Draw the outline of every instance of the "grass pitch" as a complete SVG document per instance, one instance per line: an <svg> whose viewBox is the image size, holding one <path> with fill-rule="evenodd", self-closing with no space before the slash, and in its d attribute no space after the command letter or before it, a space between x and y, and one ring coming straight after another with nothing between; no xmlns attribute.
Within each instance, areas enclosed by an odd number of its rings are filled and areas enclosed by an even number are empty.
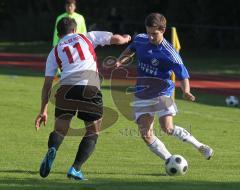
<svg viewBox="0 0 240 190"><path fill-rule="evenodd" d="M0 83L1 90L0 95L0 125L1 129L0 142L0 190L32 190L73 189L92 190L113 190L117 189L125 190L162 189L166 190L191 189L220 190L224 189L233 190L240 188L239 136L240 132L240 109L224 107L224 96L210 95L202 94L196 91L195 94L199 101L195 103L189 103L180 99L180 94L177 93L177 104L179 109L179 113L175 118L175 123L190 130L198 139L213 147L215 154L212 160L206 161L191 145L180 142L174 138L158 133L159 138L163 140L170 151L175 154L181 154L187 159L189 166L189 171L185 176L173 177L166 176L164 170L164 163L159 158L149 151L140 138L137 132L135 123L129 121L120 114L117 122L111 127L105 130L100 134L95 152L82 168L89 181L80 182L66 179L66 173L74 159L81 137L67 137L61 147L58 153L53 166L52 171L48 177L43 180L38 173L39 166L46 152L48 136L53 127L53 105L49 104L49 119L46 127L37 132L34 130L34 120L39 111L40 105L40 94L44 78L35 73L17 71L13 74L11 70L1 68ZM108 89L104 87L103 92L105 106L115 109ZM83 125L74 118L72 127L76 128ZM108 81L104 81L104 85L108 86ZM158 126L156 123L155 127L157 130Z"/></svg>

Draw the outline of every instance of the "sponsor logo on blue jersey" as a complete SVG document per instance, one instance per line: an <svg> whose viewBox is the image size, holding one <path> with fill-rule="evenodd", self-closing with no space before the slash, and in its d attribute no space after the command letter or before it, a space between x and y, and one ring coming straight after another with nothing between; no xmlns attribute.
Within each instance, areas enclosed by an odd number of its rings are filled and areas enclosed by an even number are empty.
<svg viewBox="0 0 240 190"><path fill-rule="evenodd" d="M185 79L190 77L187 70L183 64L181 57L178 53L166 39L163 39L162 43L158 45L155 45L150 42L147 34L140 34L135 37L133 42L129 46L129 48L136 53L138 63L137 67L139 79L137 81L137 85L141 83L141 77L155 77L159 79L164 80L169 84L168 88L162 89L161 95L171 95L174 89L174 84L170 78L173 71L177 78L181 80Z"/></svg>

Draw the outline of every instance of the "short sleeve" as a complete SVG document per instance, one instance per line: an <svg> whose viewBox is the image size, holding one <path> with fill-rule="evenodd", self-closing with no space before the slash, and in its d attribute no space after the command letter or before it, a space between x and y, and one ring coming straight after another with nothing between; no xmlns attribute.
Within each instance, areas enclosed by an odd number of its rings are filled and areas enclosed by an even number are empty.
<svg viewBox="0 0 240 190"><path fill-rule="evenodd" d="M94 48L98 46L99 45L103 46L108 45L110 45L111 39L113 35L111 32L101 31L91 31L86 34L86 37L91 41L94 46Z"/></svg>
<svg viewBox="0 0 240 190"><path fill-rule="evenodd" d="M172 69L174 72L177 78L177 79L182 80L190 77L188 71L184 65L185 64L180 64L175 62L174 64L173 62Z"/></svg>
<svg viewBox="0 0 240 190"><path fill-rule="evenodd" d="M164 47L165 47L167 51L165 52L169 60L170 68L175 74L177 79L182 80L188 78L189 78L189 74L187 69L184 64L180 55L172 46L173 45L169 44L164 38L164 41L162 43Z"/></svg>
<svg viewBox="0 0 240 190"><path fill-rule="evenodd" d="M46 62L45 75L46 76L55 76L57 71L58 65L57 65L53 49L49 54Z"/></svg>

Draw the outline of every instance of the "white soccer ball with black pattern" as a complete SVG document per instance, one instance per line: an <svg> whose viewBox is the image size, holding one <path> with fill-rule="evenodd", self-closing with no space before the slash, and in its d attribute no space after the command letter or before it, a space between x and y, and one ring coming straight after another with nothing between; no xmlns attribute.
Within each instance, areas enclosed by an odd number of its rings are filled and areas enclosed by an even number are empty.
<svg viewBox="0 0 240 190"><path fill-rule="evenodd" d="M171 176L177 176L186 174L186 173L188 169L188 164L186 160L180 155L172 155L171 157L167 159L165 165L166 173Z"/></svg>
<svg viewBox="0 0 240 190"><path fill-rule="evenodd" d="M233 107L237 107L239 104L239 99L235 96L230 96L226 97L225 101L227 105L228 106Z"/></svg>

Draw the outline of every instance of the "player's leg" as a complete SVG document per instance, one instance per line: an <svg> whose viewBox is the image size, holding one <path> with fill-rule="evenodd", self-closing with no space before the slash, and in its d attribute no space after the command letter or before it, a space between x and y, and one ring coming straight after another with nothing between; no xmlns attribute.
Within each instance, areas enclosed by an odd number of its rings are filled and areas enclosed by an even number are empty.
<svg viewBox="0 0 240 190"><path fill-rule="evenodd" d="M213 154L213 150L209 147L200 142L192 135L185 129L179 126L175 125L173 125L173 116L171 115L164 115L159 117L159 122L163 131L169 135L171 135L184 142L190 143L191 144L198 150L203 154L206 159L210 159ZM170 112L166 113L169 114L169 113Z"/></svg>
<svg viewBox="0 0 240 190"><path fill-rule="evenodd" d="M54 131L50 133L48 141L48 150L41 164L40 169L40 173L41 177L47 177L49 174L54 160L58 149L62 142L64 138L68 131L70 125L71 119L73 115L67 115L63 117L56 118L55 123Z"/></svg>
<svg viewBox="0 0 240 190"><path fill-rule="evenodd" d="M79 96L81 99L81 106L79 106L78 113L78 118L84 121L85 123L86 129L86 133L80 142L78 150L76 154L75 160L72 166L69 170L67 174L68 177L73 178L79 180L83 180L85 179L83 175L81 170L81 166L85 163L90 156L94 150L97 142L98 136L99 133L102 120L103 110L102 96L101 92L97 87L93 86L84 86L78 90L79 92Z"/></svg>
<svg viewBox="0 0 240 190"><path fill-rule="evenodd" d="M63 105L67 106L68 105L65 99L65 94L67 94L69 87L67 87L61 86L58 90L55 96L56 97L55 118L55 124L54 131L50 133L48 143L48 151L45 156L45 157L42 162L40 168L40 175L43 177L47 177L49 174L54 160L58 149L62 142L64 138L64 137L67 133L72 118L75 114L77 112L73 110L75 109L70 109L67 107L68 109L64 109Z"/></svg>
<svg viewBox="0 0 240 190"><path fill-rule="evenodd" d="M67 134L73 115L69 114L67 114L63 117L64 116L55 119L55 124L54 131L50 133L48 143L48 148L54 147L57 151L59 148L59 147L64 139L64 138Z"/></svg>
<svg viewBox="0 0 240 190"><path fill-rule="evenodd" d="M171 115L164 115L159 118L159 122L161 127L163 131L169 135L171 135L185 142L187 142L193 145L194 147L199 148L202 144L193 137L187 130L183 128L178 126L174 126L173 123L173 116Z"/></svg>
<svg viewBox="0 0 240 190"><path fill-rule="evenodd" d="M99 119L99 120L91 122L85 122L87 132L80 142L78 151L76 155L75 162L74 160L73 166L76 170L80 170L81 168L81 167L90 156L94 150L97 142L98 136L99 133L102 120L103 119Z"/></svg>
<svg viewBox="0 0 240 190"><path fill-rule="evenodd" d="M161 140L157 138L154 134L153 129L154 119L154 115L148 114L142 114L137 118L137 122L141 136L145 143L148 145L149 149L162 159L165 160L167 160L171 155Z"/></svg>
<svg viewBox="0 0 240 190"><path fill-rule="evenodd" d="M71 101L73 98L74 93L72 92L73 90L73 86L69 85L63 85L58 88L58 89L55 95L56 100L55 115L55 122L54 131L50 133L48 143L48 149L53 148L57 151L67 133L70 126L70 121L71 123L72 117L76 114L77 108L73 106ZM70 101L67 100L69 99Z"/></svg>
<svg viewBox="0 0 240 190"><path fill-rule="evenodd" d="M86 133L84 137L82 139L79 145L78 152L77 150L76 156L74 162L72 166L69 170L67 174L67 175L69 178L73 178L79 180L83 180L85 179L81 170L82 165L86 162L89 157L90 157L94 150L97 142L98 136L100 130L102 119L98 119L98 120L90 122L85 121L86 129Z"/></svg>

